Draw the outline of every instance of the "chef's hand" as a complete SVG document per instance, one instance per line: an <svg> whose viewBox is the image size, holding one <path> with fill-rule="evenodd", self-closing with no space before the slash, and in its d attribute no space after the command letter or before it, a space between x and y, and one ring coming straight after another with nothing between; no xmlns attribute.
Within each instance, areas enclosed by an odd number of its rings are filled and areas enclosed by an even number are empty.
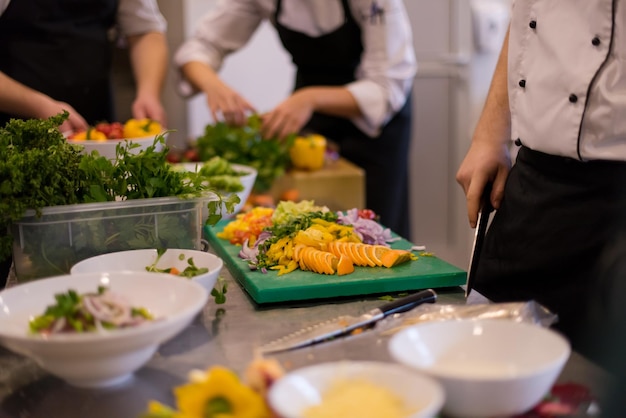
<svg viewBox="0 0 626 418"><path fill-rule="evenodd" d="M34 115L35 118L46 119L64 112L64 111L68 111L69 115L68 119L62 123L59 127L60 132L64 133L69 132L74 132L87 130L89 126L85 119L70 105L68 103L59 101L46 97L46 99L38 109L37 115Z"/></svg>
<svg viewBox="0 0 626 418"><path fill-rule="evenodd" d="M222 120L230 125L238 126L242 126L246 124L249 113L256 113L255 109L249 102L219 79L212 81L212 87L205 90L208 105L214 121Z"/></svg>
<svg viewBox="0 0 626 418"><path fill-rule="evenodd" d="M481 202L481 197L487 183L492 183L490 202L495 209L499 208L503 195L505 182L511 166L510 154L506 145L499 142L480 141L475 138L456 175L456 180L462 187L466 196L468 215L470 226L475 229Z"/></svg>
<svg viewBox="0 0 626 418"><path fill-rule="evenodd" d="M167 119L165 110L157 96L143 93L139 93L132 104L131 109L133 118L138 119L142 119L147 118L159 122L162 127L166 129L167 123Z"/></svg>
<svg viewBox="0 0 626 418"><path fill-rule="evenodd" d="M297 91L277 106L271 111L262 115L263 124L262 127L262 133L265 138L274 138L283 139L291 134L298 133L310 119L314 111L314 96L310 90L304 89Z"/></svg>

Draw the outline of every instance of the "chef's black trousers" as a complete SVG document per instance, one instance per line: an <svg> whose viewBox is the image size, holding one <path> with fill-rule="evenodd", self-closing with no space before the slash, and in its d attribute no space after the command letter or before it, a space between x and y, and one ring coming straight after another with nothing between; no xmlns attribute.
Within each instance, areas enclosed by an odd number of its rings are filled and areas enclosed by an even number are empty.
<svg viewBox="0 0 626 418"><path fill-rule="evenodd" d="M546 154L522 147L507 179L503 200L489 227L476 276L475 289L495 302L535 300L559 315L559 320L555 327L569 338L575 349L580 346L583 319L588 311L589 293L597 283L598 259L615 240L619 230L623 228L626 216L626 162L598 161L585 162Z"/></svg>

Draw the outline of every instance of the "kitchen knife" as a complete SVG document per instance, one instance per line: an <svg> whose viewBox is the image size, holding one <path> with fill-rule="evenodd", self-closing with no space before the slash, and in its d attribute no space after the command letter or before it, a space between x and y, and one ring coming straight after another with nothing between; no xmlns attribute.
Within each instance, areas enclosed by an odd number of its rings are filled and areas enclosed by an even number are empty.
<svg viewBox="0 0 626 418"><path fill-rule="evenodd" d="M424 303L434 303L438 297L433 289L427 289L393 301L383 305L357 317L351 316L341 316L329 321L325 322L302 329L265 345L260 348L261 353L266 354L286 351L311 345L336 337L347 334L357 329L369 326L392 314L406 312Z"/></svg>
<svg viewBox="0 0 626 418"><path fill-rule="evenodd" d="M473 287L477 268L485 236L489 221L490 215L493 210L493 208L490 202L491 185L487 185L485 188L481 197L481 203L478 214L477 226L476 227L467 277L465 295L466 299L468 297Z"/></svg>

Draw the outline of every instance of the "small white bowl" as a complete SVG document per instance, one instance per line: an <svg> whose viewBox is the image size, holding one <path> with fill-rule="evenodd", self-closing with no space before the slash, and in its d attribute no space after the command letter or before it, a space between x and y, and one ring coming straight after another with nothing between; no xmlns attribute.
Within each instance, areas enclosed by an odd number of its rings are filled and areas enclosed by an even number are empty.
<svg viewBox="0 0 626 418"><path fill-rule="evenodd" d="M157 135L133 138L119 139L95 140L79 140L67 139L68 143L84 146L83 153L88 154L95 150L102 156L112 160L116 159L116 148L118 143L128 141L134 144L139 144L139 147L133 148L128 151L132 154L136 154L154 144L155 139ZM161 142L157 142L155 146L155 151L159 152L163 149L163 145ZM168 133L166 132L162 134L166 141Z"/></svg>
<svg viewBox="0 0 626 418"><path fill-rule="evenodd" d="M153 265L157 259L158 254L156 249L139 249L109 253L89 258L76 263L70 270L70 274L122 271L146 272L146 268ZM159 269L175 268L182 272L188 265L189 258L193 259L194 264L199 268L208 268L208 272L191 278L191 280L200 284L209 292L213 289L223 266L223 260L216 255L202 251L187 249L167 249L154 266ZM181 279L188 280L188 278L177 276Z"/></svg>
<svg viewBox="0 0 626 418"><path fill-rule="evenodd" d="M114 385L125 381L138 369L148 362L160 345L182 331L204 307L208 299L208 292L200 284L161 273L156 286L153 272L120 272L115 273L90 273L60 276L33 281L6 289L0 293L0 344L15 352L32 358L45 370L75 386L95 388ZM98 286L107 286L113 291L125 297L133 307L145 307L157 319L134 327L108 331L73 334L55 334L45 337L29 333L29 320L43 313L46 307L55 303L54 295L72 289L79 293L95 292Z"/></svg>
<svg viewBox="0 0 626 418"><path fill-rule="evenodd" d="M446 400L443 410L445 415L457 417L476 417L509 416L523 413L535 406L549 392L569 357L571 349L566 339L554 331L535 325L493 318L492 320L452 320L425 323L405 328L392 337L389 343L390 354L398 362L434 377L442 383L446 393Z"/></svg>
<svg viewBox="0 0 626 418"><path fill-rule="evenodd" d="M222 219L232 219L241 211L252 191L258 172L254 167L239 164L231 163L231 167L238 172L244 172L246 174L239 177L240 180L244 188L241 192L236 192L240 199L240 202L235 207L233 213L227 213L225 207L222 208ZM186 163L178 163L173 165L176 167L188 171L195 172L199 170L204 163L202 162L188 162ZM203 219L206 219L208 215L208 210L206 207L203 212Z"/></svg>
<svg viewBox="0 0 626 418"><path fill-rule="evenodd" d="M391 363L367 361L341 361L308 366L288 373L273 384L270 389L268 395L270 406L281 418L302 418L304 410L309 407L320 404L327 389L331 384L341 379L364 379L369 382L386 389L403 400L406 407L417 412L406 418L434 417L442 407L444 400L444 392L440 385L433 379L396 364Z"/></svg>

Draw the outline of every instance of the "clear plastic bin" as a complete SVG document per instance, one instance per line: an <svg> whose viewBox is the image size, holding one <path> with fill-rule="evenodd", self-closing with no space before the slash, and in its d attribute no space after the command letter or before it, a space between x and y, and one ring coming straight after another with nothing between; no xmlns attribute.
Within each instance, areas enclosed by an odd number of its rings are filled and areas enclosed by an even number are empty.
<svg viewBox="0 0 626 418"><path fill-rule="evenodd" d="M39 218L34 211L29 211L20 221L12 223L11 228L13 239L13 255L16 276L18 283L35 279L69 273L73 264L90 257L110 252L149 248L171 248L200 249L204 221L202 213L208 202L215 199L214 195L201 198L185 199L175 197L140 199L116 202L94 203L59 206L44 208Z"/></svg>

